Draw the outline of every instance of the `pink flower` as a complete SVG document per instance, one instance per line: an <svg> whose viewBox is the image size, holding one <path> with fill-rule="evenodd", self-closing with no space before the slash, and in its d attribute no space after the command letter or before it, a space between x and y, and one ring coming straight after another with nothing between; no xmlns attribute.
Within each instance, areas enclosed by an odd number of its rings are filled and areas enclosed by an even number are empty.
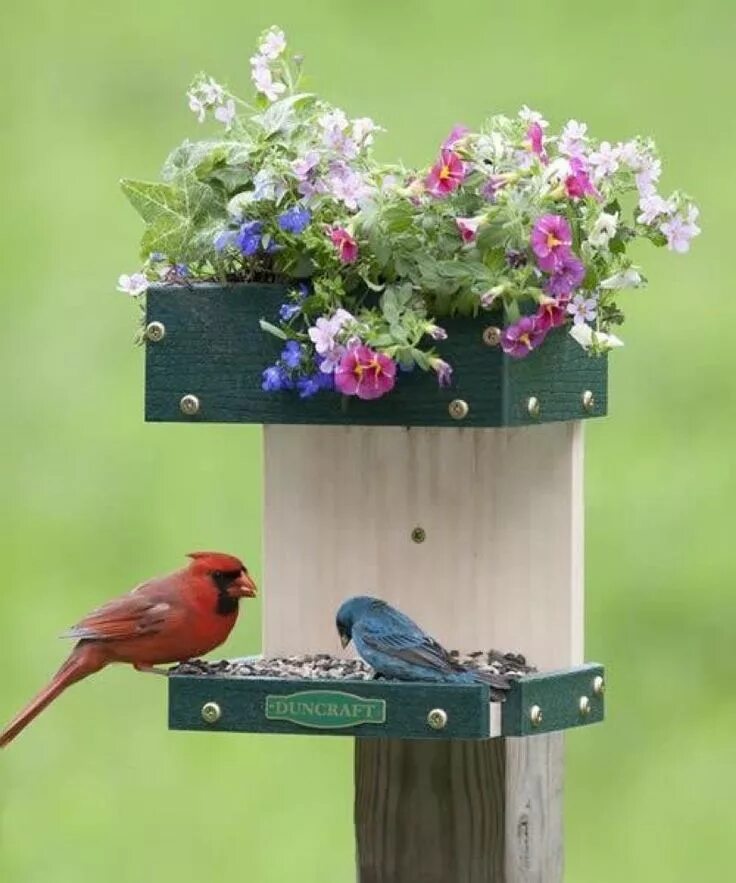
<svg viewBox="0 0 736 883"><path fill-rule="evenodd" d="M456 124L441 145L442 149L450 149L471 130L469 128L461 124Z"/></svg>
<svg viewBox="0 0 736 883"><path fill-rule="evenodd" d="M366 400L376 399L391 391L395 384L396 364L389 356L379 353L364 345L359 345L347 350L343 356L335 372L335 387L342 394Z"/></svg>
<svg viewBox="0 0 736 883"><path fill-rule="evenodd" d="M570 160L570 173L565 180L565 187L567 195L570 199L579 199L589 195L599 198L601 197L591 180L584 160L579 157L572 157Z"/></svg>
<svg viewBox="0 0 736 883"><path fill-rule="evenodd" d="M530 150L539 157L541 162L546 164L548 158L544 146L544 133L540 122L534 121L528 127L526 135Z"/></svg>
<svg viewBox="0 0 736 883"><path fill-rule="evenodd" d="M556 298L544 297L540 303L538 310L534 317L536 326L540 330L546 333L551 329L565 324L567 320L567 307L569 300L565 297Z"/></svg>
<svg viewBox="0 0 736 883"><path fill-rule="evenodd" d="M536 317L532 316L524 316L516 323L505 328L501 336L501 347L506 354L514 358L521 358L527 355L541 344L545 338L547 331L538 325Z"/></svg>
<svg viewBox="0 0 736 883"><path fill-rule="evenodd" d="M340 259L342 263L349 264L355 263L358 258L358 245L356 241L345 228L339 227L329 229L329 235L332 242L338 250Z"/></svg>
<svg viewBox="0 0 736 883"><path fill-rule="evenodd" d="M562 260L548 280L544 291L555 297L568 297L580 285L585 276L585 268L582 262L570 253Z"/></svg>
<svg viewBox="0 0 736 883"><path fill-rule="evenodd" d="M426 179L427 190L434 196L441 197L448 195L458 189L465 177L465 165L457 154L449 149L442 149L439 160L431 169Z"/></svg>
<svg viewBox="0 0 736 883"><path fill-rule="evenodd" d="M455 221L464 243L470 243L475 240L479 226L487 219L484 214L479 216L462 218L460 217L456 218Z"/></svg>
<svg viewBox="0 0 736 883"><path fill-rule="evenodd" d="M570 226L566 219L558 215L548 214L537 219L531 234L531 245L539 267L546 272L554 272L564 261L569 255L572 242L572 234Z"/></svg>

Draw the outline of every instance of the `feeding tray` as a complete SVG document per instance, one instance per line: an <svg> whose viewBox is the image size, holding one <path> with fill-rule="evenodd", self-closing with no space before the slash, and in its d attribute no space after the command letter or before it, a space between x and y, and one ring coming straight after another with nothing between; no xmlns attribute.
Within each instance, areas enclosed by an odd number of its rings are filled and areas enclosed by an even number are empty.
<svg viewBox="0 0 736 883"><path fill-rule="evenodd" d="M491 653L462 658L463 664L507 673L514 677L512 686L501 702L487 684L433 684L375 679L371 670L361 661L336 659L325 654L276 660L251 658L213 663L192 661L173 668L169 676L169 729L190 730L311 735L346 735L373 738L434 739L485 739L503 736L527 736L596 723L604 718L604 669L599 663L543 673L531 670L520 656Z"/></svg>
<svg viewBox="0 0 736 883"><path fill-rule="evenodd" d="M551 331L543 345L523 359L510 358L497 346L498 314L441 320L449 339L436 343L437 352L454 367L452 386L439 389L434 372L415 371L401 374L395 390L379 400L367 401L326 392L304 400L293 392L263 392L262 371L276 360L284 343L260 328L261 318L278 325L278 311L289 290L281 285L247 284L221 285L204 283L193 286L149 286L146 303L147 340L145 413L147 421L291 424L501 427L584 419L607 413L607 357L590 357L562 327Z"/></svg>

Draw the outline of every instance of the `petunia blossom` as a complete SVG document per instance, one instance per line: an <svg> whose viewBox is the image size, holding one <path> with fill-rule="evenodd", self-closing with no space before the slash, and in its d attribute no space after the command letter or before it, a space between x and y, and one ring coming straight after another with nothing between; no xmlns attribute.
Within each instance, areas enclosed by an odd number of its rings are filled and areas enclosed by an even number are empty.
<svg viewBox="0 0 736 883"><path fill-rule="evenodd" d="M342 394L366 400L376 399L391 391L395 384L396 364L389 356L375 351L364 345L359 345L346 351L335 372L335 388Z"/></svg>
<svg viewBox="0 0 736 883"><path fill-rule="evenodd" d="M608 213L604 211L600 214L588 236L588 241L594 248L606 248L611 239L615 237L618 227L619 217L617 212L613 213Z"/></svg>
<svg viewBox="0 0 736 883"><path fill-rule="evenodd" d="M539 122L532 122L527 129L526 138L531 152L538 156L542 163L546 163L548 159L544 146L544 134L542 126Z"/></svg>
<svg viewBox="0 0 736 883"><path fill-rule="evenodd" d="M460 124L456 124L442 143L442 149L450 149L467 134L471 131L467 126Z"/></svg>
<svg viewBox="0 0 736 883"><path fill-rule="evenodd" d="M431 357L429 361L431 369L435 371L439 386L445 388L451 386L452 382L453 369L451 365L444 360L438 357Z"/></svg>
<svg viewBox="0 0 736 883"><path fill-rule="evenodd" d="M596 331L589 325L584 323L574 324L569 332L571 337L585 349L593 349L598 352L605 352L611 349L624 346L623 341L613 334Z"/></svg>
<svg viewBox="0 0 736 883"><path fill-rule="evenodd" d="M464 243L472 243L476 238L478 229L487 219L486 214L473 217L457 217L455 221Z"/></svg>
<svg viewBox="0 0 736 883"><path fill-rule="evenodd" d="M560 153L573 157L579 157L585 152L587 145L587 125L574 120L569 120L564 127L558 141L558 149Z"/></svg>
<svg viewBox="0 0 736 883"><path fill-rule="evenodd" d="M531 245L539 267L546 272L553 272L560 266L569 255L572 242L572 233L569 222L563 217L552 214L548 214L541 217L535 222L531 236Z"/></svg>
<svg viewBox="0 0 736 883"><path fill-rule="evenodd" d="M500 343L504 353L514 358L523 358L542 343L546 336L547 329L540 327L535 316L524 316L518 322L506 327L502 333Z"/></svg>
<svg viewBox="0 0 736 883"><path fill-rule="evenodd" d="M465 165L456 152L449 149L443 149L440 154L440 158L431 169L425 180L427 191L437 197L445 197L458 189L464 180L466 172Z"/></svg>
<svg viewBox="0 0 736 883"><path fill-rule="evenodd" d="M567 297L581 284L585 276L585 268L582 262L572 254L567 255L549 278L545 286L545 291L555 297Z"/></svg>
<svg viewBox="0 0 736 883"><path fill-rule="evenodd" d="M577 156L573 156L569 162L569 173L565 179L565 189L568 197L574 200L583 198L589 195L600 199L600 195L591 180L587 166L584 160Z"/></svg>
<svg viewBox="0 0 736 883"><path fill-rule="evenodd" d="M359 250L357 242L349 232L344 228L338 227L329 229L329 236L334 246L337 248L341 263L350 264L355 263L358 259Z"/></svg>

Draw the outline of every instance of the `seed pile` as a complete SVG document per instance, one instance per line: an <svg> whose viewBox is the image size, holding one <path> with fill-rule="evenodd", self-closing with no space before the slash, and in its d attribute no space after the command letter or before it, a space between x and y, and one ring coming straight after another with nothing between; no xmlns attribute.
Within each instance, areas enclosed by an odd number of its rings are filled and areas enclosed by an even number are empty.
<svg viewBox="0 0 736 883"><path fill-rule="evenodd" d="M188 675L320 680L372 680L375 674L372 668L359 659L342 659L326 654L295 655L278 658L266 658L252 657L214 662L197 659L182 663L169 670L175 674ZM528 665L524 656L516 653L501 653L494 650L463 653L452 649L451 656L467 668L515 678L536 670Z"/></svg>

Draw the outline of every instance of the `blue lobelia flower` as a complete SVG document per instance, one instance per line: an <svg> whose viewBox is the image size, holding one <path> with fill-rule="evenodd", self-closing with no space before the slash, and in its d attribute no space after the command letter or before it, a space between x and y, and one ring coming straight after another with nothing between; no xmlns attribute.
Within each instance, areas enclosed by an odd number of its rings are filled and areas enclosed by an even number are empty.
<svg viewBox="0 0 736 883"><path fill-rule="evenodd" d="M222 253L227 248L231 246L236 246L238 234L236 230L223 230L214 238L214 246L217 253Z"/></svg>
<svg viewBox="0 0 736 883"><path fill-rule="evenodd" d="M271 365L263 371L263 376L262 389L267 392L273 392L281 390L284 386L284 378L282 369L277 365Z"/></svg>
<svg viewBox="0 0 736 883"><path fill-rule="evenodd" d="M287 322L289 321L300 312L301 308L298 304L292 304L286 303L280 307L279 314L281 320Z"/></svg>
<svg viewBox="0 0 736 883"><path fill-rule="evenodd" d="M296 235L302 234L311 221L311 212L305 207L297 206L286 211L279 215L278 220L279 227L286 232L292 233Z"/></svg>
<svg viewBox="0 0 736 883"><path fill-rule="evenodd" d="M292 369L298 368L300 364L302 355L302 348L300 343L291 339L286 344L281 354L281 360L286 367Z"/></svg>
<svg viewBox="0 0 736 883"><path fill-rule="evenodd" d="M237 234L237 243L244 255L248 257L252 256L258 251L261 241L261 236L263 227L262 222L255 220L243 223Z"/></svg>
<svg viewBox="0 0 736 883"><path fill-rule="evenodd" d="M297 388L299 392L299 396L303 399L311 397L319 392L321 388L319 377L316 373L315 375L300 378L297 382Z"/></svg>

